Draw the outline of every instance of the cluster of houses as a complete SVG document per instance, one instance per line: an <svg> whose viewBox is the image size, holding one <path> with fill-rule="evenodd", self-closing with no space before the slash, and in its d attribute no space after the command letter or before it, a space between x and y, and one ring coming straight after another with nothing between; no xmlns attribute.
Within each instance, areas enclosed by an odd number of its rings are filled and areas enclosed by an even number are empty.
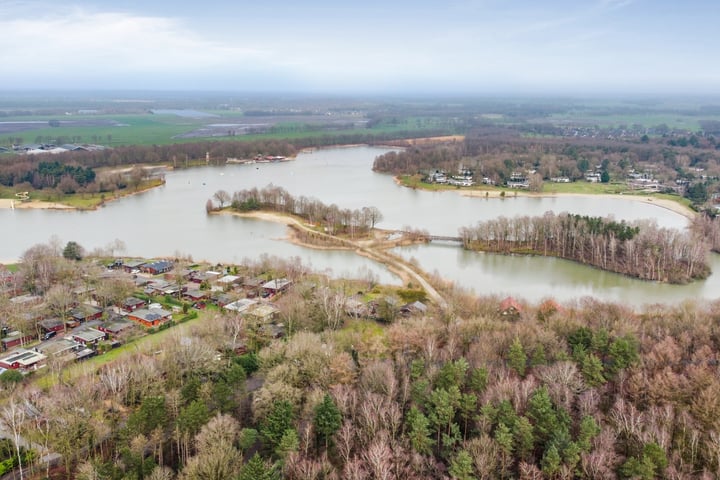
<svg viewBox="0 0 720 480"><path fill-rule="evenodd" d="M60 357L64 360L82 360L96 355L101 348L112 348L120 344L120 338L138 331L139 327L158 328L172 322L174 314L182 312L181 306L164 307L152 299L170 296L201 309L213 304L223 311L239 313L267 329L267 334L276 338L284 335L284 329L277 321L279 310L271 301L274 297L291 287L292 282L284 278L251 277L247 278L221 271L191 269L177 270L173 262L165 260L149 261L117 260L108 265L106 277L121 276L132 280L140 293L126 298L116 304L101 308L93 287L81 286L73 289L71 307L61 315L49 315L42 295L20 294L12 286L16 284L10 271L0 267L0 288L11 297L10 301L25 316L26 324L35 325L35 331L22 333L3 326L0 332L0 374L5 369L16 369L27 373L43 366L49 357Z"/></svg>
<svg viewBox="0 0 720 480"><path fill-rule="evenodd" d="M473 172L466 168L460 167L456 175L448 175L444 170L436 170L427 174L426 179L425 179L428 183L443 184L468 187L474 185Z"/></svg>

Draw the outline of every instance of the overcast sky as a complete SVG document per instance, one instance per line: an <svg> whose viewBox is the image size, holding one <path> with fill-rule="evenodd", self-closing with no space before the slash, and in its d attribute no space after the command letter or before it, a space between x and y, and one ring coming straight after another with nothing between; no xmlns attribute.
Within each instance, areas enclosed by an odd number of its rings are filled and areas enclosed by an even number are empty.
<svg viewBox="0 0 720 480"><path fill-rule="evenodd" d="M720 33L720 2L704 0L442 0L208 0L193 2L174 0L80 0L76 2L0 0L0 89L81 89L224 90L266 92L503 94L512 93L720 93Z"/></svg>

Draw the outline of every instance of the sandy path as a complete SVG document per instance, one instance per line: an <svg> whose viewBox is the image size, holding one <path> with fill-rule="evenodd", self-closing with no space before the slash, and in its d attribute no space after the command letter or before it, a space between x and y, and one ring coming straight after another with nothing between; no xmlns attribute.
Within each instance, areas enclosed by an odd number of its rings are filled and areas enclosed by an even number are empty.
<svg viewBox="0 0 720 480"><path fill-rule="evenodd" d="M429 297L441 308L447 308L448 304L440 294L425 278L402 259L389 254L381 249L388 246L382 242L378 244L366 241L355 241L340 238L327 234L317 232L306 224L294 217L270 212L252 212L246 213L223 211L219 213L228 213L234 215L260 219L266 221L270 221L283 224L304 230L313 234L327 237L334 242L339 242L343 244L349 249L355 250L358 254L379 262L402 279L404 284L411 282L421 285ZM297 239L289 238L292 242L311 248L318 248L313 245L297 241ZM323 249L336 249L339 247L319 247Z"/></svg>

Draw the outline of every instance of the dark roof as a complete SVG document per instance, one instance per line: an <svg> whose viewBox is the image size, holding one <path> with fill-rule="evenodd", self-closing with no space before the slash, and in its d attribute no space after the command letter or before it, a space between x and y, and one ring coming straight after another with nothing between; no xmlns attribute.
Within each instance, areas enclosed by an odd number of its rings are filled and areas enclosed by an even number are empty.
<svg viewBox="0 0 720 480"><path fill-rule="evenodd" d="M142 268L150 269L158 271L168 270L173 267L173 263L169 261L163 260L144 264Z"/></svg>

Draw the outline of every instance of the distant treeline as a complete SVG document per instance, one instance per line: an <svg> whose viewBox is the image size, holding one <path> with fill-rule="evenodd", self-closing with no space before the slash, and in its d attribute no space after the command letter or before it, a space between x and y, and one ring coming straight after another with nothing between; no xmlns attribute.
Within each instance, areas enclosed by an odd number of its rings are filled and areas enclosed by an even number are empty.
<svg viewBox="0 0 720 480"><path fill-rule="evenodd" d="M221 209L230 199L230 205L232 209L243 212L258 210L267 210L296 215L306 220L310 223L324 226L326 232L330 234L348 233L352 235L361 234L373 228L382 218L381 212L375 207L364 207L360 209L341 209L335 204L327 205L315 199L302 196L295 198L281 187L270 185L260 189L255 188L238 191L233 194L231 198L227 192L217 191L213 198L218 201ZM207 211L215 210L212 200L208 200Z"/></svg>
<svg viewBox="0 0 720 480"><path fill-rule="evenodd" d="M556 214L549 212L542 216L509 218L503 217L479 223L474 227L462 227L460 233L464 247L468 249L505 253L524 253L558 257L591 265L603 269L647 280L675 283L683 283L708 277L710 270L707 259L708 245L704 238L677 230L658 227L655 223L648 222L628 224L607 218L581 216L564 213Z"/></svg>
<svg viewBox="0 0 720 480"><path fill-rule="evenodd" d="M78 186L85 186L93 182L96 176L95 172L90 168L80 166L63 164L57 161L49 162L40 161L33 169L0 170L0 184L10 186L26 182L36 189L49 188L55 188L64 180L74 181Z"/></svg>
<svg viewBox="0 0 720 480"><path fill-rule="evenodd" d="M372 170L395 175L413 175L438 170L455 173L461 165L474 171L476 177L487 177L500 184L509 178L513 172L534 170L545 179L556 177L566 177L572 180L582 179L587 171L606 171L611 180L624 180L630 172L650 172L653 178L666 183L680 178L692 182L720 173L720 152L711 145L698 144L668 145L662 139L632 142L598 138L558 138L522 136L516 131L494 127L471 131L464 140L442 144L413 146L403 151L387 153L376 158ZM705 171L701 176L697 171Z"/></svg>

